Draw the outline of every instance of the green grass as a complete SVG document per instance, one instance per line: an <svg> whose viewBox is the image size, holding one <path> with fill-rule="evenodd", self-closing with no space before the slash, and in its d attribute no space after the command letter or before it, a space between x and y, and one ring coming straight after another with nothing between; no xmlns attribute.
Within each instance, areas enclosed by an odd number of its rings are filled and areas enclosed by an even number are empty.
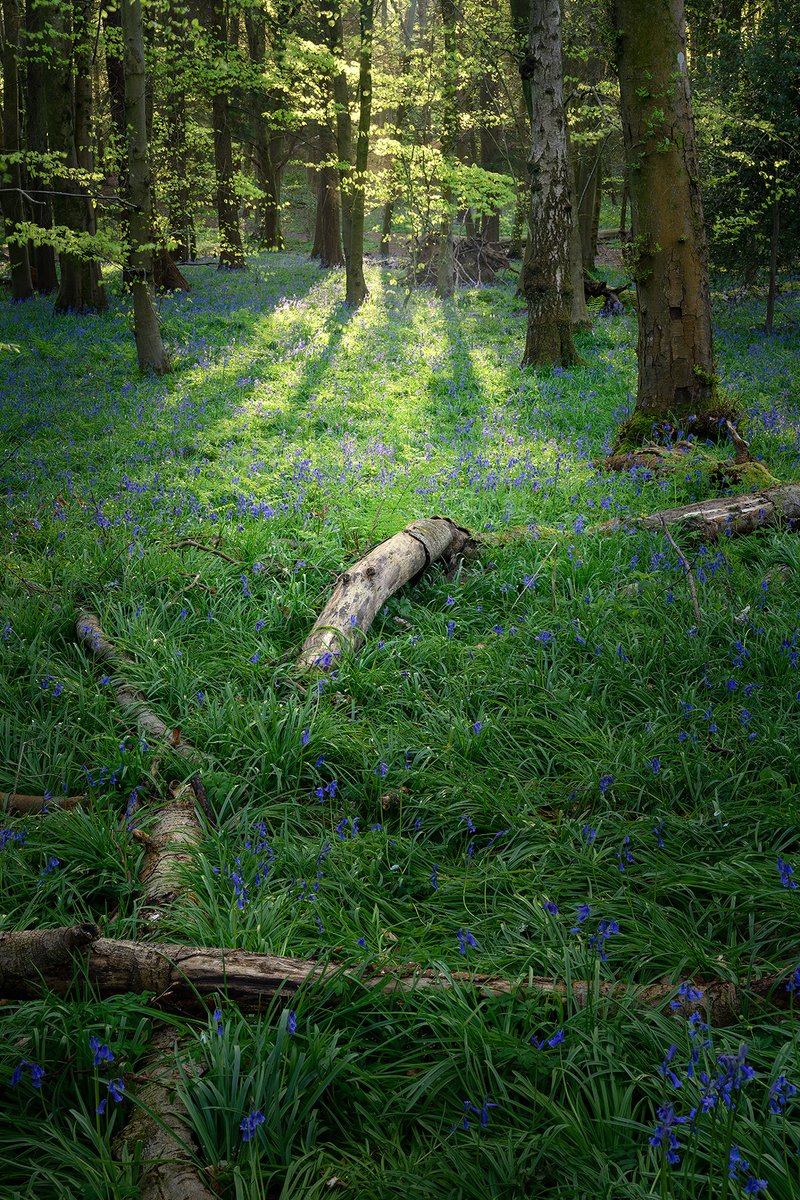
<svg viewBox="0 0 800 1200"><path fill-rule="evenodd" d="M661 534L586 535L585 526L706 496L709 481L695 469L659 482L644 470L611 477L593 465L611 443L636 386L633 315L601 321L580 341L584 365L569 372L519 372L524 323L510 281L441 303L425 291L405 300L400 278L372 267L370 302L354 315L342 307L343 279L291 255L271 255L240 276L195 268L193 292L160 305L175 371L163 380L137 378L128 305L115 293L101 318L53 318L48 301L3 308L0 340L20 347L2 358L0 529L0 791L89 793L89 809L6 821L0 863L4 930L97 921L109 937L153 937L139 911L141 846L129 826L147 827L147 790L185 776L186 765L143 741L114 705L111 682L86 657L73 632L77 606L95 609L154 710L209 756L203 776L216 817L186 875L186 891L160 923L159 938L337 960L366 969L410 963L524 979L528 973L631 984L744 978L798 965L799 890L783 886L778 858L800 870L797 761L800 551L791 532L766 532L709 546L678 534L697 581L702 620L698 628L682 564ZM294 998L297 1032L287 1033L288 1002L248 1021L221 999L224 1026L175 1018L184 1095L203 1165L223 1197L740 1196L727 1168L732 1143L775 1198L795 1196L800 1113L795 1096L781 1113L769 1112L769 1086L780 1074L800 1084L795 1021L746 1000L736 1026L690 1036L686 1018L592 997L586 1010L519 996L482 1000L467 984L399 999L334 980ZM148 997L96 1001L80 983L71 999L4 1005L1 1079L26 1058L47 1071L36 1090L28 1073L0 1094L0 1159L5 1194L27 1198L134 1195L136 1165L113 1157L113 1140L147 1073ZM532 533L445 577L437 568L386 604L360 655L308 688L291 665L342 567L413 518L435 512L478 531L527 524ZM788 290L777 335L763 339L757 301L716 307L719 371L749 412L751 446L783 480L800 478L798 294ZM704 1089L686 1070L693 1046L712 1077L744 1041L757 1076L678 1132L680 1166L648 1143L664 1101L686 1116ZM95 1089L120 1076L129 1098L97 1117ZM89 1034L113 1046L114 1069L93 1068ZM261 1108L266 1120L244 1144L239 1122ZM595 940L600 921L619 923L600 958ZM658 1069L673 1043L680 1090ZM235 563L179 542L218 545Z"/></svg>

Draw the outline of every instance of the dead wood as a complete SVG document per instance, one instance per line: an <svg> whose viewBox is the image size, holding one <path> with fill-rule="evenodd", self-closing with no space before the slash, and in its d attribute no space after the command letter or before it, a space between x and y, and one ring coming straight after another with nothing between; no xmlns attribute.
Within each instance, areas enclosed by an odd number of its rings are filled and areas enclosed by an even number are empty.
<svg viewBox="0 0 800 1200"><path fill-rule="evenodd" d="M336 979L364 989L403 993L426 989L448 989L461 985L486 996L517 994L562 1001L569 996L576 1007L585 1007L596 995L611 1002L629 997L644 1006L664 1008L676 997L677 983L662 979L645 986L577 980L569 981L528 975L519 980L457 972L448 974L411 963L369 971L330 963L215 948L105 939L95 925L69 928L0 933L0 999L31 999L49 990L66 997L73 992L75 978L84 978L99 997L127 993L151 993L154 1005L172 1013L197 1010L204 998L225 995L243 1011L257 1011L276 995L291 996L305 985ZM704 1010L716 1024L735 1022L749 1002L768 1002L782 1010L791 1007L790 968L741 981L692 979L693 986L703 992L702 1000L681 1003L682 1013Z"/></svg>
<svg viewBox="0 0 800 1200"><path fill-rule="evenodd" d="M10 814L23 816L37 813L41 813L57 809L72 809L81 806L87 802L87 797L83 795L73 796L56 795L51 797L5 792L0 792L0 809Z"/></svg>
<svg viewBox="0 0 800 1200"><path fill-rule="evenodd" d="M698 447L696 443L680 440L668 446L657 444L646 444L636 449L613 453L594 464L606 470L625 471L635 467L642 467L657 473L666 473L685 466L689 454L699 457Z"/></svg>
<svg viewBox="0 0 800 1200"><path fill-rule="evenodd" d="M240 562L220 549L216 546L209 546L194 539L187 538L170 545L170 549L178 549L191 548L203 551L214 555L235 566L241 566Z"/></svg>
<svg viewBox="0 0 800 1200"><path fill-rule="evenodd" d="M699 626L702 620L694 577L691 567L688 560L679 547L671 535L666 521L662 514L661 523L665 536L679 559L687 576L695 615L696 624Z"/></svg>
<svg viewBox="0 0 800 1200"><path fill-rule="evenodd" d="M157 806L147 837L145 853L139 877L143 890L143 907L146 920L155 923L161 919L164 908L173 902L183 888L183 869L193 861L193 852L202 841L202 830L197 818L193 789L189 783L179 786L171 798Z"/></svg>
<svg viewBox="0 0 800 1200"><path fill-rule="evenodd" d="M182 273L169 251L162 245L153 256L153 265L154 285L157 291L176 291L191 292L191 286Z"/></svg>
<svg viewBox="0 0 800 1200"><path fill-rule="evenodd" d="M480 236L468 237L457 237L453 239L454 272L456 286L473 286L493 283L498 272L509 267L509 258L502 244L483 240ZM419 246L416 267L416 284L435 286L437 281L439 245L439 236L432 235Z"/></svg>
<svg viewBox="0 0 800 1200"><path fill-rule="evenodd" d="M141 1170L139 1181L140 1200L214 1200L215 1193L206 1184L187 1154L187 1148L195 1145L193 1133L188 1123L186 1113L177 1096L176 1048L172 1031L164 1026L154 1034L151 1044L151 1054L145 1066L147 1081L138 1089L136 1107L117 1141L116 1152L124 1143L132 1154L137 1149Z"/></svg>
<svg viewBox="0 0 800 1200"><path fill-rule="evenodd" d="M800 482L734 497L717 498L660 511L647 516L626 519L624 525L647 529L658 529L664 526L675 526L687 532L697 533L708 539L749 534L759 529L780 527L795 528L800 520ZM590 531L599 534L608 534L618 531L621 523L613 520L594 527Z"/></svg>
<svg viewBox="0 0 800 1200"><path fill-rule="evenodd" d="M428 565L440 559L452 559L463 553L471 539L469 534L448 518L432 517L416 521L375 548L340 576L329 601L304 642L298 662L300 669L329 666L336 656L359 649L376 615L387 599L408 582L416 580Z"/></svg>
<svg viewBox="0 0 800 1200"><path fill-rule="evenodd" d="M146 697L134 687L123 681L114 685L115 698L119 707L132 716L143 733L156 743L161 743L178 755L190 761L195 761L206 756L181 737L179 728L169 726L149 709ZM76 629L79 638L92 655L108 665L123 665L132 663L130 657L119 651L107 637L97 616L82 609L78 616Z"/></svg>

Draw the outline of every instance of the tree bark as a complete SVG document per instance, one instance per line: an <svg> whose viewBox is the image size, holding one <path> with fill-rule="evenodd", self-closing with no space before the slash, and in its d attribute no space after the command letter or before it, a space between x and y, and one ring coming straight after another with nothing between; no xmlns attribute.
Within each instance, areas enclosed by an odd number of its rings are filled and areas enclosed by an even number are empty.
<svg viewBox="0 0 800 1200"><path fill-rule="evenodd" d="M33 221L47 232L52 229L52 203L37 166L36 156L45 156L48 150L46 106L44 101L46 72L49 68L48 49L44 41L45 13L41 5L28 0L26 8L26 143L32 159L28 171L29 189L38 203L34 206ZM55 248L50 244L33 245L29 250L32 279L35 290L42 295L50 294L58 289Z"/></svg>
<svg viewBox="0 0 800 1200"><path fill-rule="evenodd" d="M353 191L350 213L349 253L346 257L346 303L353 308L358 307L366 300L368 293L363 269L365 209L372 96L372 78L371 71L374 10L374 0L359 0L360 46L358 92L359 117L355 150L355 170L352 177Z"/></svg>
<svg viewBox="0 0 800 1200"><path fill-rule="evenodd" d="M573 330L585 330L591 328L591 321L586 301L586 294L584 286L584 274L582 249L580 232L577 221L573 220L570 224L570 266L572 287L571 320ZM571 209L574 214L577 210L574 158L572 152L572 146L568 136L567 145Z"/></svg>
<svg viewBox="0 0 800 1200"><path fill-rule="evenodd" d="M319 259L322 266L328 268L344 266L345 261L342 245L341 226L341 210L339 184L339 174L335 165L337 154L336 139L327 121L324 117L319 126L320 152L321 161L318 173L315 233L311 256Z"/></svg>
<svg viewBox="0 0 800 1200"><path fill-rule="evenodd" d="M124 43L125 105L127 137L129 194L132 205L128 225L130 238L129 276L134 308L134 328L139 368L141 372L163 375L169 370L169 364L152 298L153 282L153 231L150 170L148 156L146 109L146 83L141 0L121 0Z"/></svg>
<svg viewBox="0 0 800 1200"><path fill-rule="evenodd" d="M528 308L527 336L522 365L573 365L577 360L572 338L572 314L573 292L570 250L570 229L572 217L567 156L567 140L563 96L560 0L531 0L530 46L528 55L521 68L521 75L530 81L533 121L532 149L529 161L531 180L531 205L529 219L529 245L521 275L521 282Z"/></svg>
<svg viewBox="0 0 800 1200"><path fill-rule="evenodd" d="M330 600L304 642L298 662L301 669L329 666L333 660L344 652L357 650L363 643L365 635L386 599L408 582L418 577L427 566L446 555L452 557L462 552L470 536L448 519L435 517L416 521L380 545L340 576Z"/></svg>
<svg viewBox="0 0 800 1200"><path fill-rule="evenodd" d="M769 336L773 331L774 314L777 289L777 267L780 225L780 201L777 193L772 202L772 222L770 251L768 289L764 329L765 334Z"/></svg>
<svg viewBox="0 0 800 1200"><path fill-rule="evenodd" d="M24 220L23 200L21 192L22 176L19 162L12 161L5 165L2 199L2 212L8 246L11 275L11 298L15 303L32 298L34 291L27 241L15 241L19 224ZM5 151L9 154L18 153L22 148L20 137L20 102L19 55L21 28L19 0L2 0L3 29L3 139Z"/></svg>
<svg viewBox="0 0 800 1200"><path fill-rule="evenodd" d="M86 797L81 795L71 797L60 795L49 797L18 793L0 792L0 810L14 815L25 816L60 809L71 809L82 806L86 801Z"/></svg>
<svg viewBox="0 0 800 1200"><path fill-rule="evenodd" d="M360 967L349 969L337 964L216 948L105 939L96 925L86 924L76 927L0 933L0 999L32 999L49 991L69 997L77 979L86 980L100 998L127 993L153 993L152 1005L168 1012L197 1011L204 998L225 995L244 1012L261 1011L276 994L289 999L303 986L336 976L364 989L403 993L432 988L472 987L481 994L498 996L514 994L564 999L569 994L576 1007L585 1007L596 996L612 1001L634 995L641 1005L662 1008L676 998L678 983L663 979L646 986L533 976L517 980L457 972L443 974L412 963L368 973ZM745 1001L764 1001L784 1010L792 1006L792 997L785 983L795 964L785 969L742 981L692 979L692 984L703 992L701 1000L681 1003L681 1013L704 1012L717 1024L738 1022Z"/></svg>
<svg viewBox="0 0 800 1200"><path fill-rule="evenodd" d="M54 51L49 70L45 73L50 148L63 156L67 174L54 180L53 187L63 195L54 196L54 215L56 223L79 235L91 234L95 229L94 206L86 191L87 182L76 182L75 172L90 162L89 135L91 112L91 79L89 67L89 0L76 0L74 32L71 25L70 13L64 6L55 4L46 16L54 34ZM104 310L108 305L98 262L78 253L65 251L59 254L61 279L54 307L56 313L79 313ZM73 58L73 31L75 48Z"/></svg>
<svg viewBox="0 0 800 1200"><path fill-rule="evenodd" d="M442 78L442 96L443 118L441 141L442 164L445 175L442 185L442 212L438 240L437 274L436 281L438 295L443 298L452 297L455 289L455 264L453 230L454 204L453 190L448 178L448 172L452 170L458 136L458 116L456 106L457 76L457 14L454 0L440 0L441 6L444 50L444 58Z"/></svg>
<svg viewBox="0 0 800 1200"><path fill-rule="evenodd" d="M220 244L219 269L245 269L245 259L239 222L238 203L234 184L233 149L229 115L229 97L223 86L215 90L212 100L212 112L214 157L216 180L216 199ZM224 0L211 0L211 28L215 46L215 53L221 56L227 54L230 31L226 15Z"/></svg>
<svg viewBox="0 0 800 1200"><path fill-rule="evenodd" d="M707 250L687 68L683 0L658 0L644 9L637 0L613 0L627 173L633 228L628 260L637 286L638 336L638 387L634 415L621 432L620 444L636 444L649 434L654 419L672 429L689 428L713 436L722 407L717 398L708 279ZM723 415L734 416L731 404Z"/></svg>
<svg viewBox="0 0 800 1200"><path fill-rule="evenodd" d="M194 861L194 852L202 841L202 829L197 819L196 804L191 784L180 785L170 799L158 804L153 822L148 828L145 854L139 876L143 892L141 908L147 921L156 924L162 917L164 911L184 889L184 869Z"/></svg>

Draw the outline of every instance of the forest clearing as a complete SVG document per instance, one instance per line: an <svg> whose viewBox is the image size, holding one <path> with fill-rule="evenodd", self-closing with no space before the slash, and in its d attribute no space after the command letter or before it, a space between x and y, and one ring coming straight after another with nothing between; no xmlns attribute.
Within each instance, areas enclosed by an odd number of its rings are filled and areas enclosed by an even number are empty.
<svg viewBox="0 0 800 1200"><path fill-rule="evenodd" d="M615 2L616 52L566 4L564 58L586 90L563 106L560 4L537 0L477 14L452 4L200 5L199 19L126 0L110 14L80 0L47 8L61 39L47 64L72 90L62 113L74 159L58 160L57 124L37 125L37 57L13 49L14 20L40 35L36 7L3 0L5 294L0 295L0 1162L1 1200L309 1200L314 1197L678 1198L800 1195L800 740L800 319L793 148L765 174L748 162L749 226L720 161L711 102L732 60L703 3L688 6L699 93L700 155L714 219L705 230L685 58L643 35L629 0ZM495 120L485 120L489 61L513 34L519 70ZM787 16L779 3L740 9L739 71L769 25ZM222 45L232 84L185 75L194 50ZM93 20L106 58L86 96L87 30ZM797 122L796 94L791 116L759 117L758 148ZM183 47L170 75L155 50L163 34ZM319 64L326 100L300 100ZM614 104L613 133L586 134ZM663 5L683 32L682 3Z"/></svg>

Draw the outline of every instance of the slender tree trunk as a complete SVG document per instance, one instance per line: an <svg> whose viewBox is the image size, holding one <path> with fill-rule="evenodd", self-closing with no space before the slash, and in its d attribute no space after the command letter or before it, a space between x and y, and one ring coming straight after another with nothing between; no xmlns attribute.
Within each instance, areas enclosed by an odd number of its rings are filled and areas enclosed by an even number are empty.
<svg viewBox="0 0 800 1200"><path fill-rule="evenodd" d="M344 266L345 260L342 246L341 225L341 210L339 184L339 174L334 164L337 158L337 146L336 139L327 120L323 118L319 127L321 165L318 172L315 229L312 257L318 257L322 266L327 268Z"/></svg>
<svg viewBox="0 0 800 1200"><path fill-rule="evenodd" d="M572 330L591 328L591 321L587 305L584 284L584 266L580 233L578 222L574 220L570 222L570 267L573 291L571 309ZM575 170L571 144L568 136L567 145L571 207L573 214L577 211L575 195Z"/></svg>
<svg viewBox="0 0 800 1200"><path fill-rule="evenodd" d="M54 216L56 223L79 235L91 234L95 226L93 202L86 194L87 180L74 178L79 166L78 146L83 164L88 160L88 135L91 113L91 92L85 80L75 83L79 69L89 73L88 26L89 0L78 0L74 8L75 21L74 38L76 49L73 63L71 12L63 6L54 4L48 11L48 20L54 35L54 51L50 67L45 75L50 149L62 155L67 174L54 178L53 186L61 195L54 196ZM56 313L102 311L108 305L98 262L73 252L61 252L60 257L61 279L54 307Z"/></svg>
<svg viewBox="0 0 800 1200"><path fill-rule="evenodd" d="M601 154L599 145L593 144L582 147L576 158L576 204L577 222L582 253L583 268L587 271L593 270L595 265L597 242L597 233L596 214L601 193L600 185L601 171Z"/></svg>
<svg viewBox="0 0 800 1200"><path fill-rule="evenodd" d="M572 365L577 358L572 339L572 315L573 290L570 251L570 232L572 216L567 155L566 125L563 98L560 0L531 0L530 50L521 73L530 80L533 117L532 151L529 161L531 177L531 206L529 222L529 250L522 270L522 284L528 307L527 337L522 365Z"/></svg>
<svg viewBox="0 0 800 1200"><path fill-rule="evenodd" d="M488 171L497 170L497 146L495 136L491 128L486 124L486 116L489 110L493 91L490 79L485 76L481 78L479 91L482 120L479 137L480 161L482 168ZM501 210L494 206L491 211L483 215L480 234L484 242L498 242L500 238L500 226Z"/></svg>
<svg viewBox="0 0 800 1200"><path fill-rule="evenodd" d="M372 96L371 64L374 0L359 0L360 45L358 93L359 117L355 150L353 143L346 74L342 70L334 77L334 93L337 109L337 139L342 197L343 231L346 277L346 304L358 308L368 295L363 269L365 197ZM334 46L339 56L343 58L343 39L340 4L335 0L326 9L332 20Z"/></svg>
<svg viewBox="0 0 800 1200"><path fill-rule="evenodd" d="M18 58L21 34L19 0L3 0L2 7L4 30L3 57L3 105L4 147L7 153L12 154L21 150L19 101L20 97ZM21 172L19 163L12 161L6 165L7 180L2 193L2 211L8 245L11 270L11 297L17 303L31 298L34 293L27 242L14 241L17 229L24 216L21 191Z"/></svg>
<svg viewBox="0 0 800 1200"><path fill-rule="evenodd" d="M134 325L138 363L141 371L163 375L168 369L168 363L152 298L152 275L153 271L151 195L147 137L145 65L141 0L121 0L124 47L126 124L128 137L128 172L130 200L133 206L129 220L130 250L130 284L134 306Z"/></svg>
<svg viewBox="0 0 800 1200"><path fill-rule="evenodd" d="M689 84L687 72L683 0L657 0L645 8L636 0L613 0L613 20L618 33L617 52L627 170L633 222L629 261L637 287L638 333L638 388L634 415L621 432L620 446L638 443L650 436L653 422L713 437L718 428L717 415L735 415L731 404L723 414L717 398L707 266L707 250Z"/></svg>
<svg viewBox="0 0 800 1200"><path fill-rule="evenodd" d="M49 67L45 56L47 49L43 41L45 12L41 5L28 0L26 12L26 136L27 148L31 155L31 164L29 168L29 187L37 202L34 208L33 220L46 231L52 229L52 203L36 165L36 155L44 156L48 150L46 109L44 101L45 73ZM53 245L36 245L29 252L34 288L41 294L49 294L57 290L58 282L55 251Z"/></svg>
<svg viewBox="0 0 800 1200"><path fill-rule="evenodd" d="M441 143L443 168L445 172L451 169L455 155L458 132L458 117L456 107L457 63L456 27L457 15L454 0L441 0L441 4L444 50L444 65L442 83L443 123ZM442 188L442 213L438 241L437 282L437 292L440 297L447 298L453 295L455 288L455 264L453 226L454 195L451 185L445 176Z"/></svg>
<svg viewBox="0 0 800 1200"><path fill-rule="evenodd" d="M769 276L767 300L764 331L766 335L771 335L773 331L774 312L777 289L777 267L780 225L780 202L777 191L772 204L772 225L770 245Z"/></svg>
<svg viewBox="0 0 800 1200"><path fill-rule="evenodd" d="M233 150L229 114L229 99L226 91L220 90L214 93L212 101L212 114L215 172L217 185L216 198L220 246L219 269L243 269L246 265L239 224L238 201L234 185ZM227 53L229 31L224 0L212 0L211 19L216 53L222 55Z"/></svg>

